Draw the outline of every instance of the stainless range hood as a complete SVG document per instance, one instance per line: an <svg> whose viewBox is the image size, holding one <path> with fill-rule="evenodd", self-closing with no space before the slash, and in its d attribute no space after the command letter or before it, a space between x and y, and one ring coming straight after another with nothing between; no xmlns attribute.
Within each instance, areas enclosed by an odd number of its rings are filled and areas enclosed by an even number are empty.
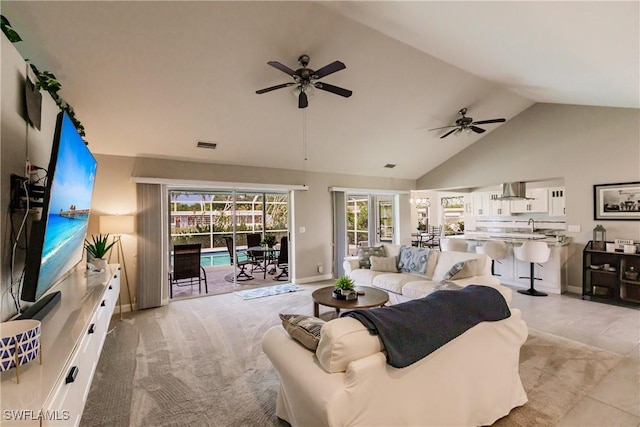
<svg viewBox="0 0 640 427"><path fill-rule="evenodd" d="M501 185L502 189L502 196L497 199L499 200L533 200L526 197L526 187L525 182L508 182Z"/></svg>

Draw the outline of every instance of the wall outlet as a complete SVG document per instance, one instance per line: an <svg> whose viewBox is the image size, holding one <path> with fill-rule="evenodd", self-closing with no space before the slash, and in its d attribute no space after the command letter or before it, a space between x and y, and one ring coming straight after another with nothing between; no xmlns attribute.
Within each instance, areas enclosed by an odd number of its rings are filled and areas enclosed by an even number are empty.
<svg viewBox="0 0 640 427"><path fill-rule="evenodd" d="M324 269L324 268L322 263L318 263L317 269L318 271L318 273L323 273Z"/></svg>

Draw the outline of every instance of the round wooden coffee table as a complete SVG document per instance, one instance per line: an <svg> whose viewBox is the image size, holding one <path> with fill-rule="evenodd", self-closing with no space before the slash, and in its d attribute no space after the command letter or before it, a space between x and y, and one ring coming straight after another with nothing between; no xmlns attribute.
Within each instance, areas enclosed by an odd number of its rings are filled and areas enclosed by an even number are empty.
<svg viewBox="0 0 640 427"><path fill-rule="evenodd" d="M335 308L336 315L339 315L340 309L361 309L384 306L389 299L387 292L375 288L363 286L356 286L356 291L363 291L365 295L358 295L358 298L354 300L342 300L331 297L335 286L330 286L315 290L312 294L314 305L314 316L319 317L319 305Z"/></svg>

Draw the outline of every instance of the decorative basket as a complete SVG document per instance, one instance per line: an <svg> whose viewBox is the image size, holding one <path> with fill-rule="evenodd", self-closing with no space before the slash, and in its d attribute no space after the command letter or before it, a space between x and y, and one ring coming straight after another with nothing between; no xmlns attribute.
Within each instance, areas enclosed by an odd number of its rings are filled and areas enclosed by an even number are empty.
<svg viewBox="0 0 640 427"><path fill-rule="evenodd" d="M16 380L19 385L19 371L18 367L31 361L40 355L40 363L42 362L41 357L40 344L41 322L33 319L18 320L0 323L0 371L6 371L16 367Z"/></svg>

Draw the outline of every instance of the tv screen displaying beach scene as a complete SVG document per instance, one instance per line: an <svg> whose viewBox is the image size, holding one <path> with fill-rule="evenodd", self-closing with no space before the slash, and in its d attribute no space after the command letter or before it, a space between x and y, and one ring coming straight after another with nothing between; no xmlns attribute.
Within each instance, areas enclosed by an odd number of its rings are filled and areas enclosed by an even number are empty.
<svg viewBox="0 0 640 427"><path fill-rule="evenodd" d="M27 278L35 279L35 274L25 274L25 282L23 286L23 299L29 301L37 300L67 272L81 260L88 223L95 178L97 167L97 163L66 113L60 113L52 148L52 154L48 172L49 180L45 194L45 208L42 221L46 221L43 227L33 227L29 250L41 249L40 255L27 253L27 269L38 270L37 283L29 284ZM39 260L39 266L34 265L35 259ZM28 258L32 258L31 266Z"/></svg>

